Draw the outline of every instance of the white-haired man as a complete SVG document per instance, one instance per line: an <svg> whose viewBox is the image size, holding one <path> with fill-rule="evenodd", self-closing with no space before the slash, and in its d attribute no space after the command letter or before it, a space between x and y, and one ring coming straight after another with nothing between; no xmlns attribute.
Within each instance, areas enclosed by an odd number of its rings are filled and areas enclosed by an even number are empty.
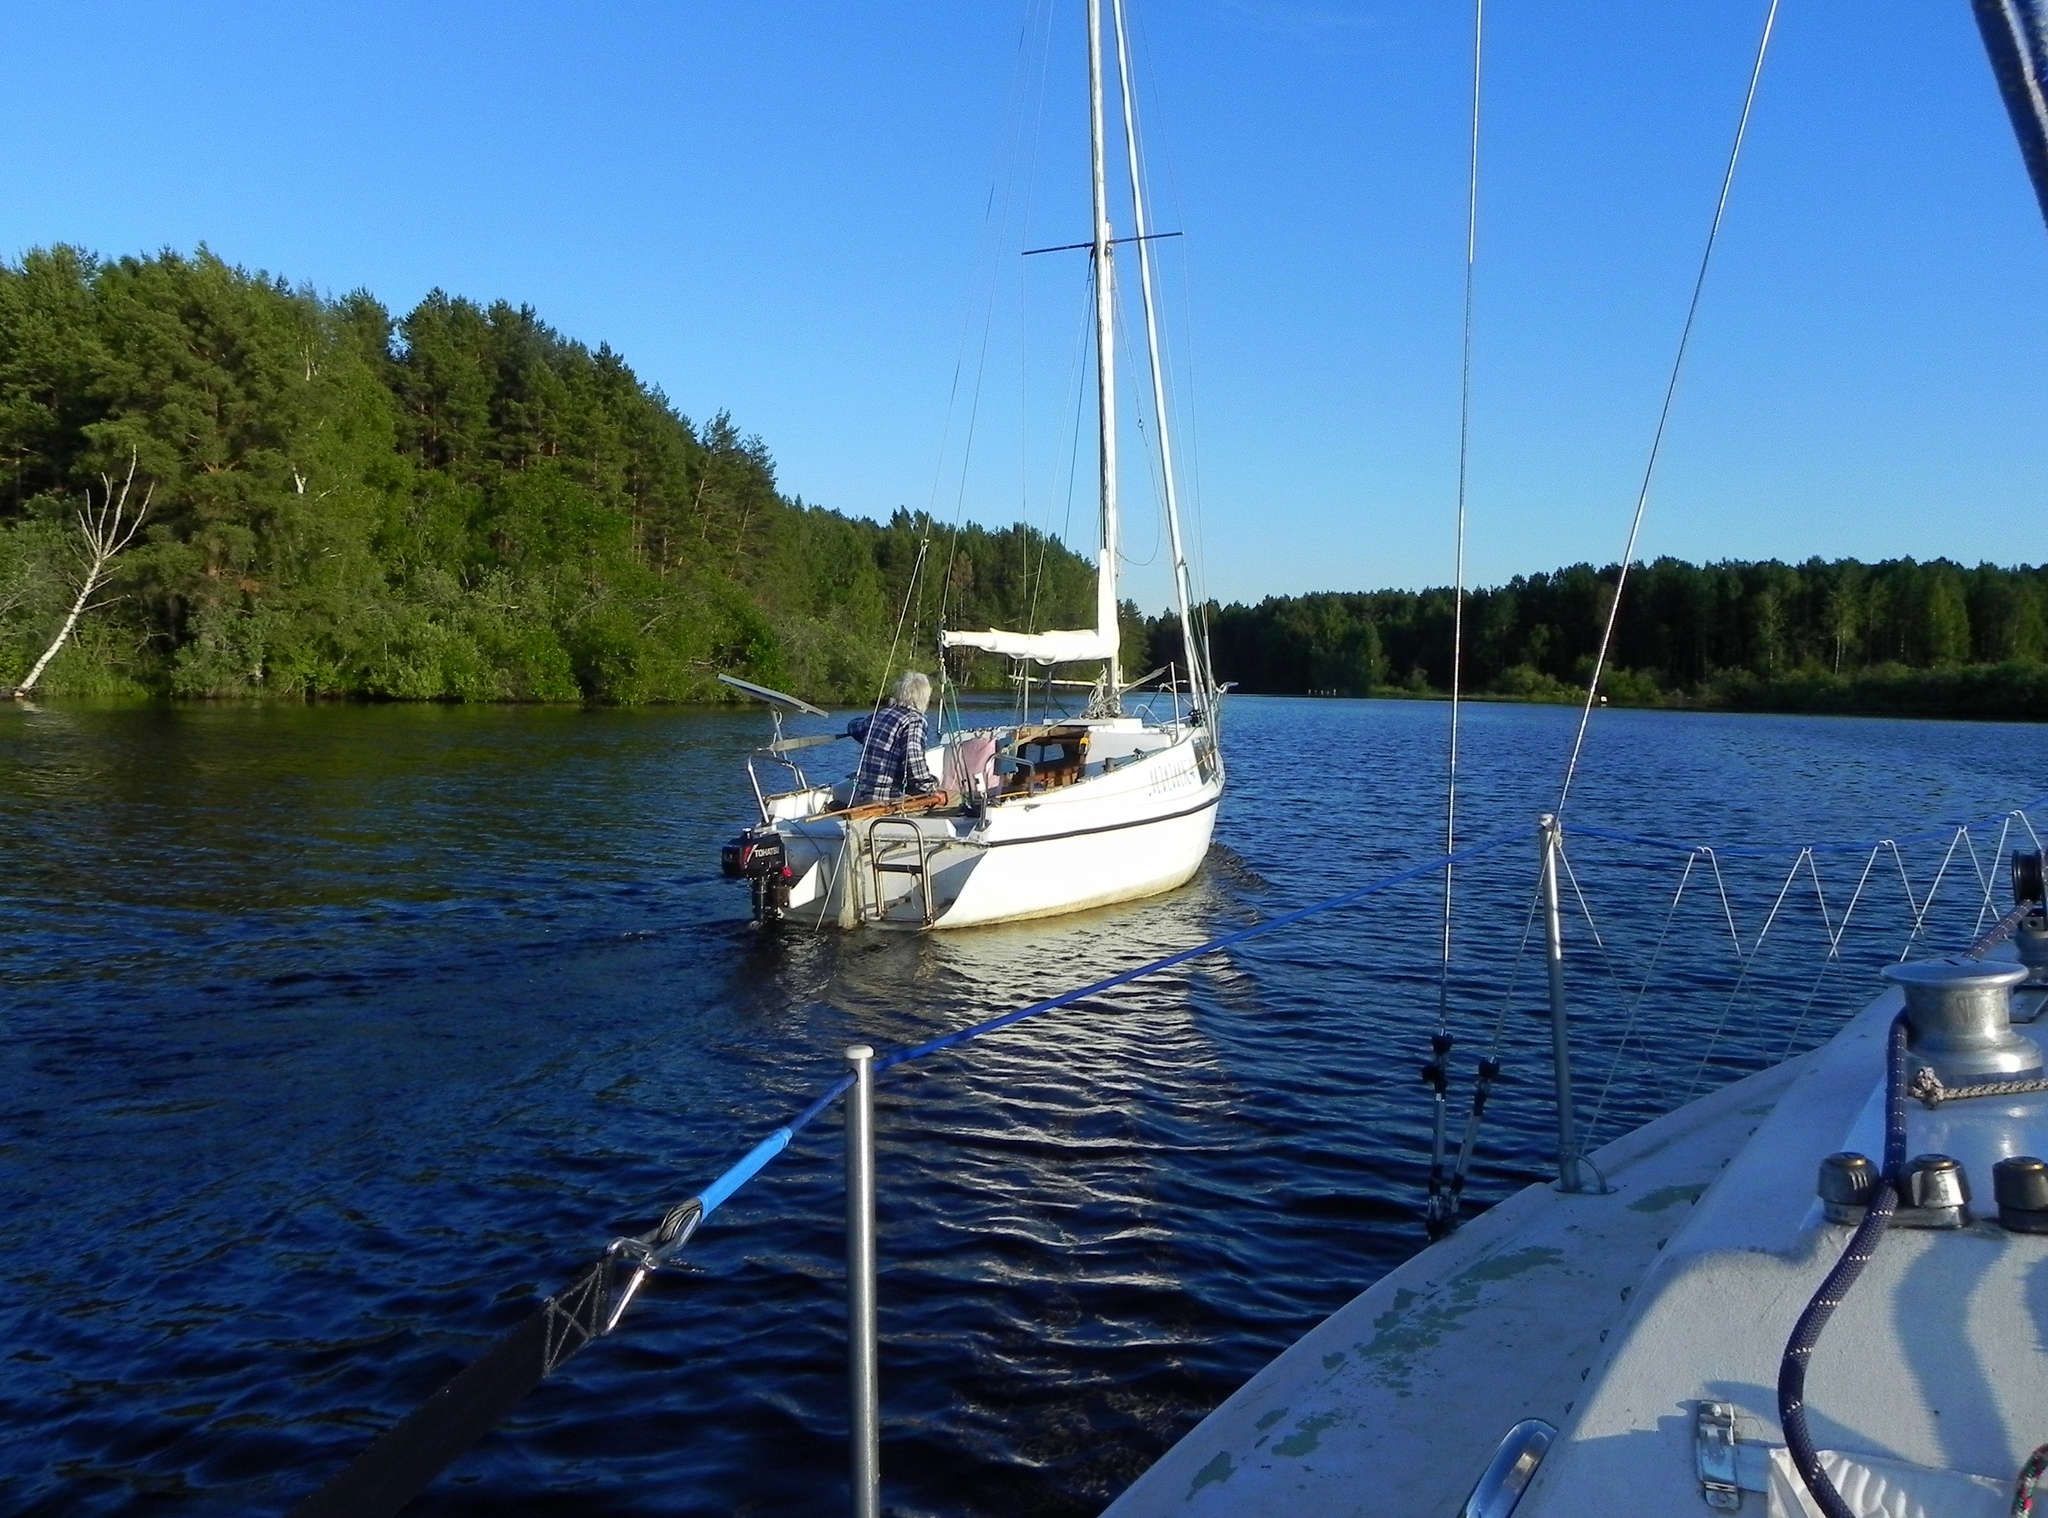
<svg viewBox="0 0 2048 1518"><path fill-rule="evenodd" d="M863 745L853 794L853 805L896 801L907 795L926 795L937 789L937 782L925 760L925 714L931 696L931 680L921 672L908 671L897 680L889 701L872 716L857 718L846 731Z"/></svg>

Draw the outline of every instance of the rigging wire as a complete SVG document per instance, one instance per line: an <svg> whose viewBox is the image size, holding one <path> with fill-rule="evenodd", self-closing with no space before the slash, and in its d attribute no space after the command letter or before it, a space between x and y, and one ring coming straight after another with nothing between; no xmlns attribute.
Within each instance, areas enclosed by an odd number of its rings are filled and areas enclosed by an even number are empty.
<svg viewBox="0 0 2048 1518"><path fill-rule="evenodd" d="M1157 292L1152 259L1152 239L1166 235L1155 232L1147 211L1146 180L1140 144L1137 93L1133 79L1125 0L1112 0L1126 151L1152 412L1156 425L1157 468L1153 484L1171 554L1172 610L1178 614L1194 706L1197 711L1211 704L1205 651L1196 633L1190 595L1170 423L1172 403L1157 309ZM1155 546L1162 522L1155 516ZM1156 462L1147 449L1148 472ZM1143 408L1139 410L1139 427L1144 430Z"/></svg>
<svg viewBox="0 0 2048 1518"><path fill-rule="evenodd" d="M1071 530L1071 518L1078 473L1078 451L1087 392L1083 371L1092 321L1092 274L1085 285L1082 318L1069 368L1068 385L1074 396L1074 409L1069 435L1069 457L1067 462L1064 510L1058 540L1064 546ZM1046 534L1041 539L1037 573L1031 591L1025 631L1037 632L1038 603L1045 584L1047 559L1054 539L1050 529L1051 509L1048 502ZM1057 466L1056 462L1053 491L1057 495Z"/></svg>
<svg viewBox="0 0 2048 1518"><path fill-rule="evenodd" d="M1145 557L1136 558L1119 548L1119 563L1134 568L1150 567L1157 559L1164 536L1158 514L1153 514L1150 519L1153 541ZM1120 291L1115 291L1114 314L1119 340L1120 369L1128 373L1134 366L1129 363L1128 354L1135 344L1128 340L1129 330ZM1163 505L1164 495L1160 472L1159 454L1153 446L1137 450L1145 459L1148 480L1156 504ZM1143 397L1144 375L1132 374L1130 407L1136 429L1142 435L1148 433L1145 424L1146 406Z"/></svg>
<svg viewBox="0 0 2048 1518"><path fill-rule="evenodd" d="M1453 933L1457 782L1461 704L1462 657L1474 302L1484 35L1484 0L1474 0L1471 106L1461 348L1459 422L1455 512L1453 640L1446 780L1445 850L1436 1026L1431 1039L1432 1059L1422 1067L1422 1078L1430 1090L1433 1110L1431 1152L1425 1214L1425 1230L1434 1238L1456 1226L1464 1171L1491 1080L1499 1072L1496 1059L1483 1062L1465 1137L1446 1183L1450 1055L1455 1041L1449 1031Z"/></svg>
<svg viewBox="0 0 2048 1518"><path fill-rule="evenodd" d="M1456 481L1453 638L1448 747L1445 837L1447 858L1456 848L1456 812L1461 706L1463 618L1470 439L1472 362L1478 214L1485 0L1475 0L1474 9L1466 235L1463 295L1459 427ZM1445 864L1438 1010L1438 1028L1441 1033L1447 1024L1453 938L1454 865Z"/></svg>
<svg viewBox="0 0 2048 1518"><path fill-rule="evenodd" d="M1177 457L1185 457L1194 548L1189 556L1190 586L1198 617L1203 617L1202 639L1205 650L1209 644L1204 608L1209 597L1205 569L1208 562L1201 510L1202 497L1199 446L1201 431L1197 404L1194 312L1199 305L1193 293L1193 249L1178 241L1181 299L1161 302L1171 316L1177 311L1181 329L1177 347L1162 340L1162 365L1178 398L1173 401L1175 415L1187 417ZM1134 2L1127 6L1131 21L1132 54L1151 51L1143 6ZM1169 206L1183 204L1173 157L1168 154L1165 163ZM1158 205L1151 189L1153 159L1147 155L1141 165L1141 189L1148 205ZM1176 361L1167 356L1177 351L1186 357ZM1149 81L1151 71L1142 69L1137 72Z"/></svg>
<svg viewBox="0 0 2048 1518"><path fill-rule="evenodd" d="M1017 452L1019 471L1019 520L1024 529L1019 597L1035 607L1032 550L1031 440L1032 436L1030 318L1031 279L1021 268L1017 280L1018 425ZM1048 24L1042 27L1034 95L1037 100L1019 218L1023 241L1031 241L1031 222L1043 146L1053 28ZM1044 508L1048 532L1056 489L1056 472ZM1028 684L1019 687L1019 703L1028 703ZM1019 721L1028 715L1028 705L1019 704Z"/></svg>
<svg viewBox="0 0 2048 1518"><path fill-rule="evenodd" d="M1747 89L1661 404L1613 594L1589 682L1585 701L1554 810L1561 819L1571 788L1597 698L1598 686L1610 651L1623 594L1645 515L1655 471L1661 454L1713 255L1720 235L1774 29L1780 0L1770 0Z"/></svg>
<svg viewBox="0 0 2048 1518"><path fill-rule="evenodd" d="M984 296L971 296L966 304L927 517L933 516L942 482L964 364L977 307L983 322L964 438L954 516L939 586L938 617L942 624L946 616L973 448L1003 260L999 254L1013 215L1026 97L1031 77L1033 6L1020 22L1010 88L1004 104L1001 138L1008 146L1007 158L991 177L978 244L989 264ZM922 620L923 604L920 596L917 619ZM940 676L944 684L944 660L940 660Z"/></svg>
<svg viewBox="0 0 2048 1518"><path fill-rule="evenodd" d="M920 585L931 542L930 516L928 511L924 517L917 553L914 559L909 582L892 637L889 653L883 671L881 688L878 692L871 715L878 714L887 689L897 651L914 601L921 607ZM865 758L866 744L864 739L861 752Z"/></svg>

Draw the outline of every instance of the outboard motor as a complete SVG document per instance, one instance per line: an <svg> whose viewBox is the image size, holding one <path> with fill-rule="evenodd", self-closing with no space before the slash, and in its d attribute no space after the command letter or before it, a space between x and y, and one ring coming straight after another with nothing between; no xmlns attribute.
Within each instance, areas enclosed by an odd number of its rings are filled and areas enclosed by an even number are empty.
<svg viewBox="0 0 2048 1518"><path fill-rule="evenodd" d="M727 878L746 880L750 886L754 917L757 922L775 919L788 908L793 872L787 864L784 840L772 827L751 828L722 846L720 858L722 872Z"/></svg>

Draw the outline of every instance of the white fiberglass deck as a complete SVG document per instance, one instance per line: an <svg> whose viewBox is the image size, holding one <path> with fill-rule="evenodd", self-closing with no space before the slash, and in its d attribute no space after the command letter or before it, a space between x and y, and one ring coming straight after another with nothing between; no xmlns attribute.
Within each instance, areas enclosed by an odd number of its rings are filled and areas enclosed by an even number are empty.
<svg viewBox="0 0 2048 1518"><path fill-rule="evenodd" d="M1410 1261L1307 1335L1212 1415L1108 1510L1116 1518L1169 1513L1424 1518L1456 1513L1505 1432L1523 1417L1551 1421L1562 1433L1516 1510L1517 1518L1707 1512L1695 1456L1695 1418L1703 1400L1734 1404L1744 1511L1775 1517L1809 1512L1783 1457L1775 1390L1780 1356L1795 1321L1851 1231L1823 1221L1813 1193L1819 1159L1844 1148L1880 1153L1883 1039L1900 1000L1886 993L1821 1049L1681 1109L1595 1154L1612 1194L1572 1196L1533 1186ZM1961 1230L1892 1229L1813 1356L1806 1393L1812 1432L1861 1510L1897 1518L2002 1514L2013 1474L2048 1431L2048 1241L1981 1222ZM1909 1108L1909 1154L1943 1152L1962 1160L1987 1214L1991 1164L2004 1155L2048 1151L2048 1097Z"/></svg>
<svg viewBox="0 0 2048 1518"><path fill-rule="evenodd" d="M1430 1515L1455 1513L1508 1427L1527 1416L1565 1424L1610 1330L1626 1314L1633 1289L1700 1196L1804 1066L1796 1061L1726 1088L1597 1151L1593 1158L1615 1188L1612 1194L1569 1196L1539 1185L1515 1195L1397 1269L1305 1336L1218 1409L1107 1510L1111 1518L1165 1515L1321 1518L1325 1515Z"/></svg>

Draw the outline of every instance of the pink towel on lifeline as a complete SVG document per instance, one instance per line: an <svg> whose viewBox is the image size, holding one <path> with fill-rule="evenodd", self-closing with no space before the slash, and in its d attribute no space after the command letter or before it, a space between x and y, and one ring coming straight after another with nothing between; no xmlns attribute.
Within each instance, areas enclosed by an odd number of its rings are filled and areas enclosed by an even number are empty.
<svg viewBox="0 0 2048 1518"><path fill-rule="evenodd" d="M994 765L997 746L995 740L987 737L968 737L959 740L947 749L940 786L953 795L983 796L993 789Z"/></svg>

